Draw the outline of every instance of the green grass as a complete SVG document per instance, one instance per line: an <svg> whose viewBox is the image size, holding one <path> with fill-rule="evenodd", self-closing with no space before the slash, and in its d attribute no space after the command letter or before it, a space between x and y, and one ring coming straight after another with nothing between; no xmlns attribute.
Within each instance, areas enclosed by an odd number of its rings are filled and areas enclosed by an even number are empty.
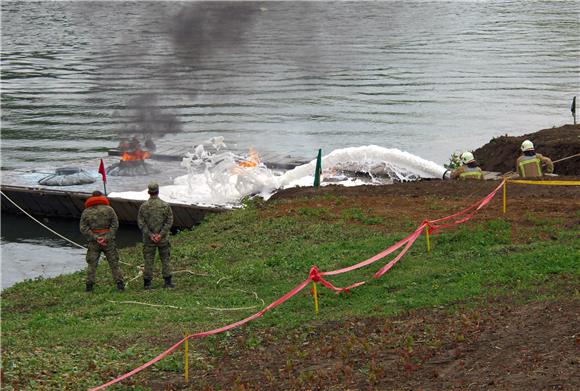
<svg viewBox="0 0 580 391"><path fill-rule="evenodd" d="M216 328L249 316L284 294L306 278L312 264L324 271L347 266L376 254L411 232L392 232L387 221L372 217L372 210L348 209L334 217L324 208L300 208L289 217L260 218L264 205L249 203L246 208L214 216L192 231L180 233L173 238L173 270L188 270L198 274L178 273L173 277L178 287L173 290L161 289L162 280L157 270L153 291L142 291L142 278L132 281L124 294L115 291L106 261L99 266L97 286L92 294L84 293L85 271L50 279L26 281L2 292L2 355L3 389L80 389L97 385L132 369L157 355L187 334ZM320 321L369 316L387 316L410 309L480 302L491 296L531 291L540 299L546 294L538 288L550 284L554 275L565 275L577 280L580 273L577 259L580 247L577 231L557 229L558 220L529 216L531 232L552 230L552 240L521 245L512 240L512 226L501 218L483 223L473 222L431 238L432 253L428 256L424 237L419 238L406 256L390 271L378 280L371 277L387 260L379 261L368 267L328 279L336 286L345 286L356 281L368 281L348 294L337 295L320 286ZM286 330L314 322L313 305L308 288L286 303L242 328L197 342L192 366L204 368L204 355L220 356L222 345L234 335L244 334L248 349L261 344L260 330L272 327L279 336ZM127 281L135 276L141 260L141 247L122 251L122 260L134 266L123 266ZM165 359L145 372L182 372L180 354ZM117 303L121 300L180 307L180 309ZM115 389L144 389L128 381ZM216 311L206 307L225 308L254 307L235 311Z"/></svg>

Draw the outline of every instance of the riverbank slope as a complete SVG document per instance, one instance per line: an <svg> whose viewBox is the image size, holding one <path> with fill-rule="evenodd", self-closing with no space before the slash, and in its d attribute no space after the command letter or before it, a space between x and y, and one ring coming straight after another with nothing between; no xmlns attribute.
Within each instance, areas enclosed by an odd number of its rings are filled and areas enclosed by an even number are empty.
<svg viewBox="0 0 580 391"><path fill-rule="evenodd" d="M493 387L503 389L548 388L577 389L577 330L573 330L578 310L577 291L580 275L577 264L580 191L577 187L509 185L507 215L501 214L501 193L468 223L431 237L432 254L427 255L424 235L392 270L377 280L370 277L387 259L362 269L330 279L338 287L358 281L368 281L348 294L337 295L320 287L320 314L315 318L311 295L305 290L281 306L248 325L217 336L191 342L190 386L183 385L182 353L176 353L122 383L121 389L293 389L372 388L391 389ZM84 272L18 284L2 293L2 378L5 389L76 389L99 385L148 361L187 334L219 327L252 315L305 279L312 264L325 271L354 264L379 252L412 232L423 220L449 215L479 200L497 186L497 182L468 183L429 181L385 186L352 188L292 189L278 193L269 203L253 202L243 209L212 217L194 230L180 233L173 238L176 290L163 290L157 274L153 291L142 291L140 246L122 251L123 269L129 283L126 293L115 292L106 263L99 267L97 289L91 294L84 293Z"/></svg>

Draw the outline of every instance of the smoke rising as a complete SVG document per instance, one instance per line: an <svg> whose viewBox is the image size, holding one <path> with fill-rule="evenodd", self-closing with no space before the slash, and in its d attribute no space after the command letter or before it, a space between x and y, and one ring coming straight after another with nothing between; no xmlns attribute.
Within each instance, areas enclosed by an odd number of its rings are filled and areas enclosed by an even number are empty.
<svg viewBox="0 0 580 391"><path fill-rule="evenodd" d="M321 32L308 2L292 7L289 3L236 1L232 2L141 2L130 6L128 2L119 6L118 13L124 26L117 42L102 42L100 67L103 75L97 79L101 91L121 91L123 101L112 117L117 121L119 137L136 136L145 138L158 138L187 130L195 130L195 119L198 112L194 104L202 93L211 95L210 106L217 99L231 99L230 91L239 94L253 91L253 85L244 86L241 76L251 79L257 77L250 72L267 72L270 57L276 67L286 62L307 73L324 72L317 62L318 56L315 36ZM268 31L263 28L273 19L278 20L282 15L288 17L288 24L272 25ZM305 24L298 37L292 32L296 23ZM255 65L241 62L249 58L264 59ZM102 10L88 6L85 15ZM295 47L297 42L307 42L298 50L286 49ZM212 85L219 85L218 93L213 92Z"/></svg>
<svg viewBox="0 0 580 391"><path fill-rule="evenodd" d="M141 134L146 137L160 137L166 134L182 132L182 126L176 113L161 107L165 95L175 95L176 91L191 100L197 99L200 84L195 78L194 71L210 60L215 50L227 50L242 45L246 37L246 33L253 24L254 16L260 12L259 3L243 2L191 2L189 3L178 3L178 11L170 12L176 4L168 4L161 13L166 29L167 47L171 49L169 54L164 56L164 60L149 70L151 77L150 91L129 99L126 104L127 113L117 116L124 119L124 124L120 130L119 134ZM149 46L156 42L141 41L139 45L130 45L135 56L129 54L128 58L136 58L152 51ZM148 10L159 14L161 10L158 5Z"/></svg>
<svg viewBox="0 0 580 391"><path fill-rule="evenodd" d="M173 43L177 54L186 56L180 58L186 61L198 61L210 55L212 51L219 48L226 49L240 45L245 39L245 34L253 24L254 18L260 11L259 3L247 2L216 2L212 3L189 3L173 17L171 34Z"/></svg>
<svg viewBox="0 0 580 391"><path fill-rule="evenodd" d="M120 133L125 134L141 134L148 138L156 136L161 136L170 133L177 133L182 131L182 126L175 113L167 110L162 110L159 106L158 98L156 94L143 94L131 99L127 104L128 115L124 120L124 126L122 126Z"/></svg>

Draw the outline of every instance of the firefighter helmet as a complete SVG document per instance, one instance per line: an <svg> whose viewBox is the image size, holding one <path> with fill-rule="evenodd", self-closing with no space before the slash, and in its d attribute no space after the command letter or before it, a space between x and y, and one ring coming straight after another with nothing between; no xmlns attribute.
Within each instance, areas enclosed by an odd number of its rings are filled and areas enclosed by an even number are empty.
<svg viewBox="0 0 580 391"><path fill-rule="evenodd" d="M467 164L475 160L474 155L470 152L465 151L461 156L461 161L463 164Z"/></svg>
<svg viewBox="0 0 580 391"><path fill-rule="evenodd" d="M530 140L526 140L522 142L521 146L521 150L525 152L526 151L534 150L534 146L532 142Z"/></svg>

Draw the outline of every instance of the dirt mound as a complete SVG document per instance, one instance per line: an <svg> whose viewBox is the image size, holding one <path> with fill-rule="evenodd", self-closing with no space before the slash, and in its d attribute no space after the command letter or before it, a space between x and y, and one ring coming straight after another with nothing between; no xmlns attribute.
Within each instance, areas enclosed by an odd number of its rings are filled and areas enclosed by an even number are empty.
<svg viewBox="0 0 580 391"><path fill-rule="evenodd" d="M550 158L554 161L573 155L580 153L580 125L565 125L558 128L544 129L537 132L516 137L510 136L502 136L493 139L487 144L475 150L474 154L481 166L483 170L499 172L503 173L515 170L515 162L520 153L520 146L523 141L528 139L533 142L537 152ZM555 173L559 175L576 175L580 174L580 157L576 157L555 164Z"/></svg>

